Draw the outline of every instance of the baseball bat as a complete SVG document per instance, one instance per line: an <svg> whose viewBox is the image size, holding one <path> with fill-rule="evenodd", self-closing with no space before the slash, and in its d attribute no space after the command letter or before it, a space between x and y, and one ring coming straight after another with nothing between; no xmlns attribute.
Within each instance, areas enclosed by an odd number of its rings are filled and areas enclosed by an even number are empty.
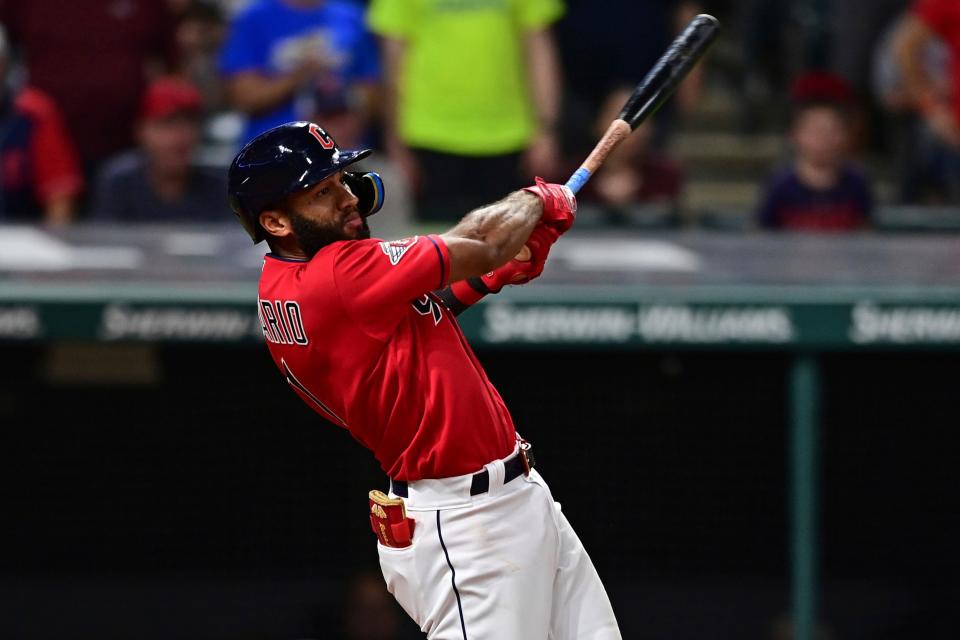
<svg viewBox="0 0 960 640"><path fill-rule="evenodd" d="M707 14L701 14L693 18L683 32L679 35L636 87L616 119L612 122L603 136L583 163L565 184L575 194L582 188L616 146L641 124L658 110L672 95L679 84L703 56L717 37L720 26L716 18Z"/></svg>
<svg viewBox="0 0 960 640"><path fill-rule="evenodd" d="M581 189L602 164L616 146L662 106L673 94L680 83L704 55L719 33L719 21L711 15L701 14L693 18L684 30L673 42L637 86L627 100L617 118L613 120L604 134L583 163L569 178L565 185L575 194ZM515 259L522 261L530 260L531 253L525 245Z"/></svg>

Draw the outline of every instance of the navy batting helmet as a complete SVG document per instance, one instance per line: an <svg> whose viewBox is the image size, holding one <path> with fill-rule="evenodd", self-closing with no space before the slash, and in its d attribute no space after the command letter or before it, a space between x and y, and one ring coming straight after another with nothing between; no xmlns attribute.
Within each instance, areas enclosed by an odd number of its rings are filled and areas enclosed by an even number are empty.
<svg viewBox="0 0 960 640"><path fill-rule="evenodd" d="M371 154L373 150L341 150L331 136L318 125L308 122L292 122L275 127L259 135L244 146L234 159L229 169L228 182L228 195L231 207L246 231L256 244L265 238L265 233L258 219L261 212L280 203L285 197L315 184ZM383 202L383 183L376 173L361 174L345 172L346 182L360 201L358 205L361 215L368 216L379 210Z"/></svg>

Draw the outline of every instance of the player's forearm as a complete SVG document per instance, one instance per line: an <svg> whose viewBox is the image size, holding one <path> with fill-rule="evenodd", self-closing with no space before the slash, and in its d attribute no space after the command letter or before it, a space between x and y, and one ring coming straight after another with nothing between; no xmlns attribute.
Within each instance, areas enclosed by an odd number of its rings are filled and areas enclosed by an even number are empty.
<svg viewBox="0 0 960 640"><path fill-rule="evenodd" d="M452 229L442 236L452 254L450 281L454 282L483 274L503 265L518 254L542 215L543 205L538 197L528 192L517 191L499 201L469 213Z"/></svg>

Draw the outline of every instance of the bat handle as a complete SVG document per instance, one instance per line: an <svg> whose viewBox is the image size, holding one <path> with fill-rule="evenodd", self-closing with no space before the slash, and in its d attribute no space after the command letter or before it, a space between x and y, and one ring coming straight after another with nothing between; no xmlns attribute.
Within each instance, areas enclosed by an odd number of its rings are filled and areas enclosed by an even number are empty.
<svg viewBox="0 0 960 640"><path fill-rule="evenodd" d="M573 173L566 183L565 186L569 188L574 194L577 194L590 178L592 174L590 170L582 166Z"/></svg>
<svg viewBox="0 0 960 640"><path fill-rule="evenodd" d="M575 194L581 189L605 160L611 151L624 139L631 133L632 129L629 123L621 119L614 119L601 139L581 166L567 181L566 186Z"/></svg>

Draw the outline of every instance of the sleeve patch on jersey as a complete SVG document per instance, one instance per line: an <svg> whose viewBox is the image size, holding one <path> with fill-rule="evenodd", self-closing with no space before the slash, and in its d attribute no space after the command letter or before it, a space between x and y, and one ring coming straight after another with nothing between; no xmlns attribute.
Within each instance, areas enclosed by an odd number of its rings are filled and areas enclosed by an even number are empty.
<svg viewBox="0 0 960 640"><path fill-rule="evenodd" d="M391 265L396 266L405 254L418 240L420 236L415 236L393 241L383 241L379 243L382 250L389 258Z"/></svg>

